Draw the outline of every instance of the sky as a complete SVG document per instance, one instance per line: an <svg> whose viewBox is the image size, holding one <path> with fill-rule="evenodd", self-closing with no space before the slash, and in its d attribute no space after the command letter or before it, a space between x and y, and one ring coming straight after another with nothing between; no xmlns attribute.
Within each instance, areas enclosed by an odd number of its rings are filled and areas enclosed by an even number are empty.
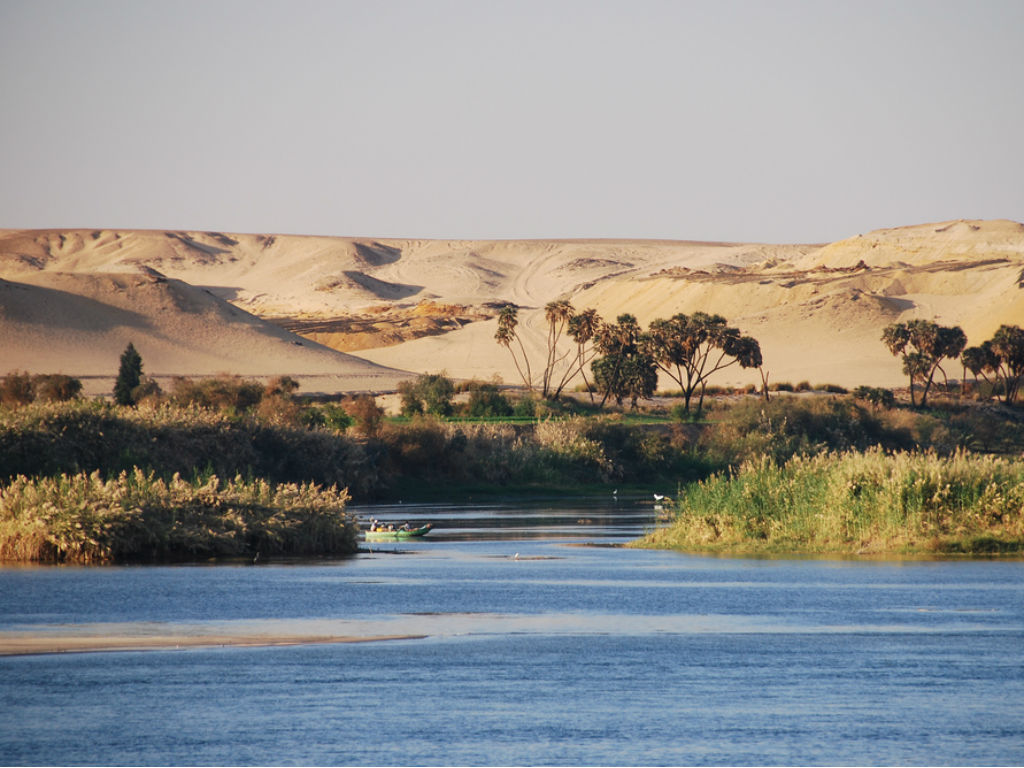
<svg viewBox="0 0 1024 768"><path fill-rule="evenodd" d="M0 0L0 228L130 228L449 239L562 238L644 238L786 243L825 243L880 228L964 218L1024 220L1024 0L807 0L612 1L588 0L333 0Z"/></svg>

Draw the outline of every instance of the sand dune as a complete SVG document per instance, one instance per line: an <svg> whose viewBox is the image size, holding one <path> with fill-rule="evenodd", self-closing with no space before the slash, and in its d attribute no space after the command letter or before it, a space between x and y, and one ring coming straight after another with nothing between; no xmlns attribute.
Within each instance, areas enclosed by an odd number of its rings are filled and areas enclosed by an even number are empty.
<svg viewBox="0 0 1024 768"><path fill-rule="evenodd" d="M313 391L388 389L411 372L446 370L452 376L519 380L508 352L493 341L496 309L508 301L520 307L521 335L537 360L544 346L543 306L553 299L568 297L578 309L593 307L608 319L629 311L644 323L679 312L714 311L760 340L772 381L886 385L903 384L900 365L878 341L884 325L920 316L963 327L971 344L983 341L1002 323L1024 325L1024 225L1016 222L963 220L875 231L822 246L627 240L445 241L180 232L81 230L0 232L0 333L5 368L92 376L113 372L121 348L133 339L150 373L198 375L227 371L248 375L309 375ZM718 384L746 383L756 377L737 370L721 375ZM358 352L359 358L329 349L313 340Z"/></svg>

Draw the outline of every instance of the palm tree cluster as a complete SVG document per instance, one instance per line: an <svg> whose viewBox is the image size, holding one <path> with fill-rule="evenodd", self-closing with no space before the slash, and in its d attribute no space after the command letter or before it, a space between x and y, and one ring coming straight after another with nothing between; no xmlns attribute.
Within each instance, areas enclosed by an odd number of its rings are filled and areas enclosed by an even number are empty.
<svg viewBox="0 0 1024 768"><path fill-rule="evenodd" d="M1006 404L1013 403L1024 380L1024 330L1016 326L1001 325L991 339L977 346L967 348L967 339L962 329L956 326L942 326L929 320L918 319L894 324L883 329L882 340L893 355L903 355L903 372L909 377L911 404L927 406L927 397L937 373L941 373L946 384L948 380L941 361L959 359L965 370L986 379L996 391L1001 390ZM915 396L915 383L920 390L920 403Z"/></svg>
<svg viewBox="0 0 1024 768"><path fill-rule="evenodd" d="M603 404L612 396L620 405L628 397L635 409L638 399L652 397L657 385L659 370L679 384L684 396L685 409L689 410L693 395L698 394L698 411L702 406L709 376L736 363L743 368L762 368L762 354L757 340L728 325L725 317L699 312L690 315L678 314L667 320L655 319L644 332L634 315L626 313L617 317L614 323L605 322L593 308L578 313L567 299L559 299L546 305L544 315L547 326L545 362L539 380L535 380L525 346L518 332L518 308L509 304L500 311L495 340L509 350L524 385L530 390L539 388L542 397L556 399L576 376L581 376L588 391L593 389L587 377L588 362ZM567 336L574 342L570 347L562 342ZM767 377L762 370L762 383Z"/></svg>

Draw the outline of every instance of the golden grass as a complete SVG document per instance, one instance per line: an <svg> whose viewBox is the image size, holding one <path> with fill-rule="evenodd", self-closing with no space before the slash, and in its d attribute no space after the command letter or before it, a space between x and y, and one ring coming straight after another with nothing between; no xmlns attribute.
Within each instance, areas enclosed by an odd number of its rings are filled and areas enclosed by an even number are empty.
<svg viewBox="0 0 1024 768"><path fill-rule="evenodd" d="M307 483L274 485L264 480L246 481L239 477L225 482L215 476L189 483L176 474L168 482L147 471L137 469L106 480L97 472L38 478L17 477L0 487L0 560L90 563L158 559L172 559L283 554L345 554L356 550L357 521L345 511L348 492Z"/></svg>
<svg viewBox="0 0 1024 768"><path fill-rule="evenodd" d="M929 452L903 452L892 454L873 449L864 452L830 453L794 458L782 465L767 457L744 463L734 475L719 474L690 487L679 502L674 523L643 538L636 545L645 547L744 552L871 553L1000 553L1024 551L1024 460L975 455L961 450L945 457Z"/></svg>

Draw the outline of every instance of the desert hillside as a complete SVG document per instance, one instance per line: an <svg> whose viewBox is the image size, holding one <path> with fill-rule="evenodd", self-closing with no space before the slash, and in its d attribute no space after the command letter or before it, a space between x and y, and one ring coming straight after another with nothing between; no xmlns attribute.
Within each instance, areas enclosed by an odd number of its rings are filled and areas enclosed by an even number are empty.
<svg viewBox="0 0 1024 768"><path fill-rule="evenodd" d="M451 376L519 380L508 352L493 341L497 310L507 302L520 306L521 336L538 360L544 343L543 305L567 297L577 309L594 308L607 319L629 311L644 323L679 312L715 311L760 341L772 382L902 385L900 365L878 341L884 325L919 316L963 327L973 345L986 339L1002 323L1024 325L1024 224L1007 221L959 221L875 231L826 245L780 245L630 240L441 241L183 232L84 230L0 230L0 339L4 370L110 376L128 339L138 346L149 374L205 375L225 371L255 376L289 374L303 378L303 391L387 390L411 372L446 370ZM722 374L716 383L744 383L754 379L739 370Z"/></svg>

